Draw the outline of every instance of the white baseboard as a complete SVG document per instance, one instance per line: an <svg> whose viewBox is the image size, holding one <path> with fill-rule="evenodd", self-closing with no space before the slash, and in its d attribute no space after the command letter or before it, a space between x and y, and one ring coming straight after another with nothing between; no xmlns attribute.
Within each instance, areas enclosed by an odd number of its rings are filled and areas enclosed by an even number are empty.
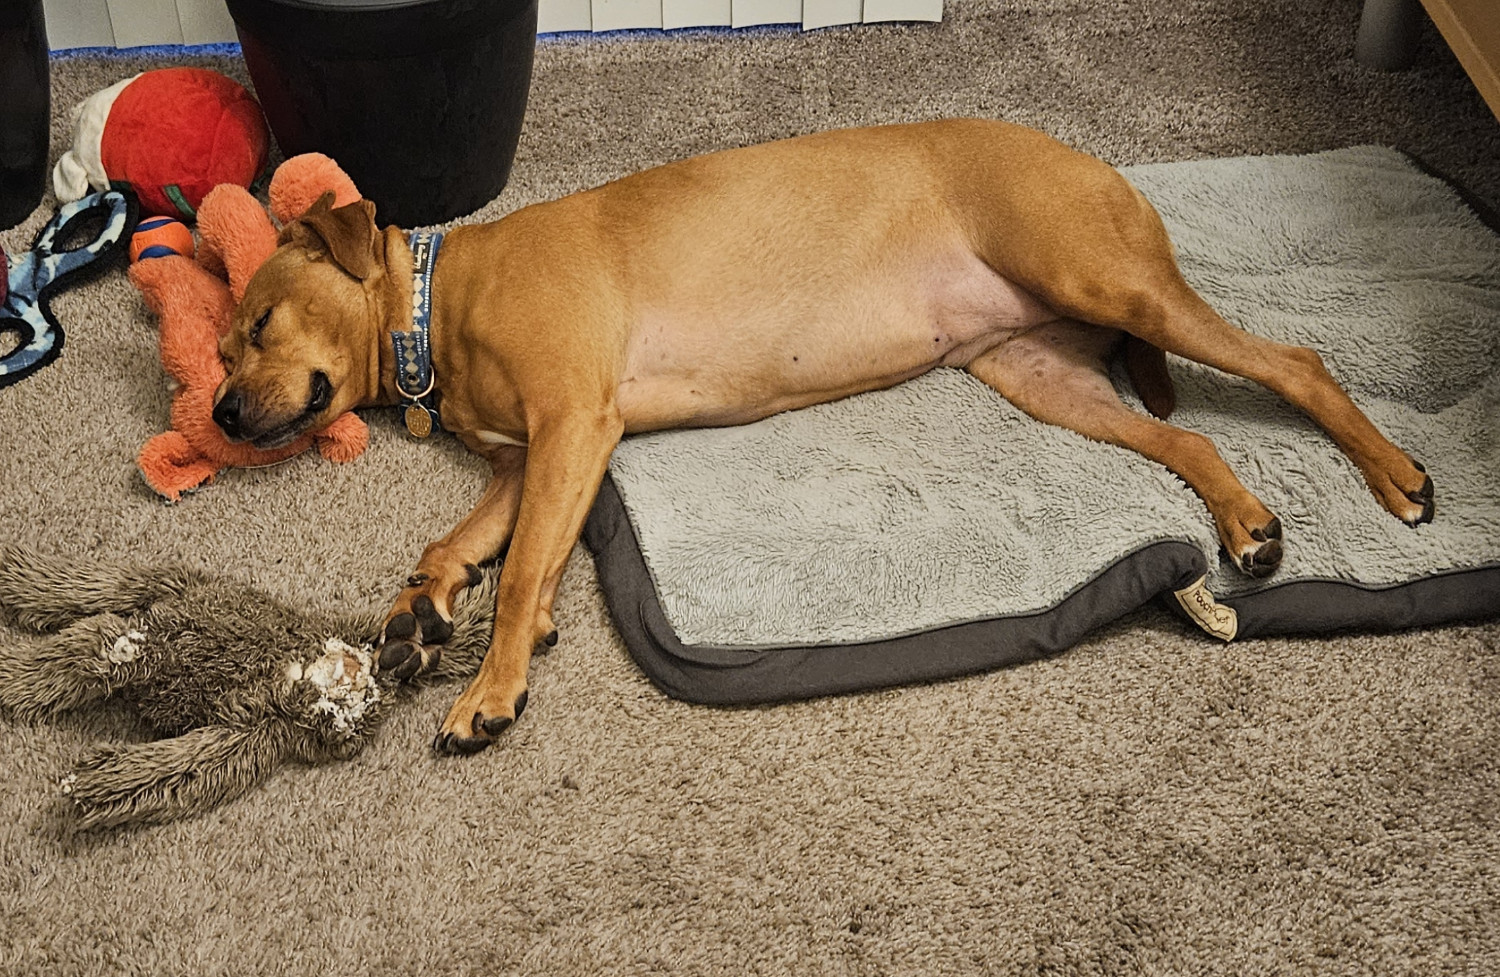
<svg viewBox="0 0 1500 977"><path fill-rule="evenodd" d="M538 33L721 26L742 27L766 24L799 24L807 30L841 24L882 21L942 20L943 0L539 0ZM211 44L238 40L224 0L43 0L52 50L86 47L130 47L146 45Z"/></svg>

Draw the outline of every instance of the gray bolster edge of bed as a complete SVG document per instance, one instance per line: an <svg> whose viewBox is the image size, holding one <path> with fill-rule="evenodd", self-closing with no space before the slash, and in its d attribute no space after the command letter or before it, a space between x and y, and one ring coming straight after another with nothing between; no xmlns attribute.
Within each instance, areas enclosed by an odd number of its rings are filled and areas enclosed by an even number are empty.
<svg viewBox="0 0 1500 977"><path fill-rule="evenodd" d="M1054 606L1037 613L969 622L926 632L873 642L790 648L739 649L685 646L667 622L622 500L612 480L607 474L584 529L584 540L594 556L607 605L631 656L655 684L670 696L690 702L719 705L776 702L945 679L1038 659L1067 650L1088 632L1146 604L1160 594L1176 591L1205 574L1204 556L1195 545L1177 541L1153 542L1107 567Z"/></svg>

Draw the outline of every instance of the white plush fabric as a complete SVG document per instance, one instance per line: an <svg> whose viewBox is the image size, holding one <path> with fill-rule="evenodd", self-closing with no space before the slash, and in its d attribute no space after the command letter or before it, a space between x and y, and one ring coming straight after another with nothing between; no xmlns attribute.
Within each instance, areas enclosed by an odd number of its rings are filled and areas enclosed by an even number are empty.
<svg viewBox="0 0 1500 977"><path fill-rule="evenodd" d="M1390 149L1362 147L1307 156L1257 157L1138 166L1124 172L1160 209L1187 278L1223 315L1252 332L1314 348L1380 428L1429 467L1437 488L1437 520L1413 531L1385 512L1367 491L1358 471L1310 421L1249 382L1172 357L1179 406L1173 422L1209 435L1240 478L1282 518L1288 553L1276 576L1256 582L1220 560L1217 538L1202 502L1168 471L1134 454L1034 422L965 373L943 369L903 385L733 428L671 432L627 439L610 465L669 620L684 644L747 647L876 641L962 622L1033 612L1053 606L1120 558L1158 539L1178 539L1201 545L1211 568L1209 588L1221 598L1298 580L1329 579L1384 586L1442 572L1500 564L1500 240L1444 185Z"/></svg>

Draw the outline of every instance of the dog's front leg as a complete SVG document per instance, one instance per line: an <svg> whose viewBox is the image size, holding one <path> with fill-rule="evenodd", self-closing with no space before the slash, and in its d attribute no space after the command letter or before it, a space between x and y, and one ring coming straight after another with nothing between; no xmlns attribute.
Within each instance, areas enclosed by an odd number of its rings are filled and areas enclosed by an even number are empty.
<svg viewBox="0 0 1500 977"><path fill-rule="evenodd" d="M624 430L618 411L611 407L592 411L574 410L563 416L548 418L532 429L515 532L500 578L493 639L476 678L458 699L443 722L433 745L441 753L466 754L480 751L519 717L527 701L527 670L535 645L553 635L552 605L563 568L577 540L613 450Z"/></svg>
<svg viewBox="0 0 1500 977"><path fill-rule="evenodd" d="M377 659L380 671L404 680L437 664L442 644L453 634L452 607L456 594L480 580L479 565L498 556L511 538L519 509L527 451L520 447L500 447L489 454L493 476L480 500L449 534L426 547L417 568L386 618Z"/></svg>

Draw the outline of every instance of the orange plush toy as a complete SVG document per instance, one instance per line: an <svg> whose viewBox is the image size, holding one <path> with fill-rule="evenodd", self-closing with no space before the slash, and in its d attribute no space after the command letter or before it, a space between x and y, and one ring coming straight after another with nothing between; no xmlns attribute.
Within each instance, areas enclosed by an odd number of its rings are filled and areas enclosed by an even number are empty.
<svg viewBox="0 0 1500 977"><path fill-rule="evenodd" d="M138 465L150 487L170 502L211 481L223 468L264 466L282 461L316 444L323 457L340 462L353 461L368 445L368 428L354 413L344 413L326 428L272 451L261 451L246 443L230 443L212 419L213 398L226 373L218 351L218 340L230 327L233 310L251 276L277 246L277 228L260 204L242 187L225 183L208 192L197 212L200 242L195 259L175 254L141 260L131 266L129 276L159 320L161 362L176 383L171 413L171 429L148 440L138 457ZM306 153L280 165L270 185L271 215L284 224L305 212L324 192L334 191L336 206L354 202L361 196L348 176L327 156Z"/></svg>

